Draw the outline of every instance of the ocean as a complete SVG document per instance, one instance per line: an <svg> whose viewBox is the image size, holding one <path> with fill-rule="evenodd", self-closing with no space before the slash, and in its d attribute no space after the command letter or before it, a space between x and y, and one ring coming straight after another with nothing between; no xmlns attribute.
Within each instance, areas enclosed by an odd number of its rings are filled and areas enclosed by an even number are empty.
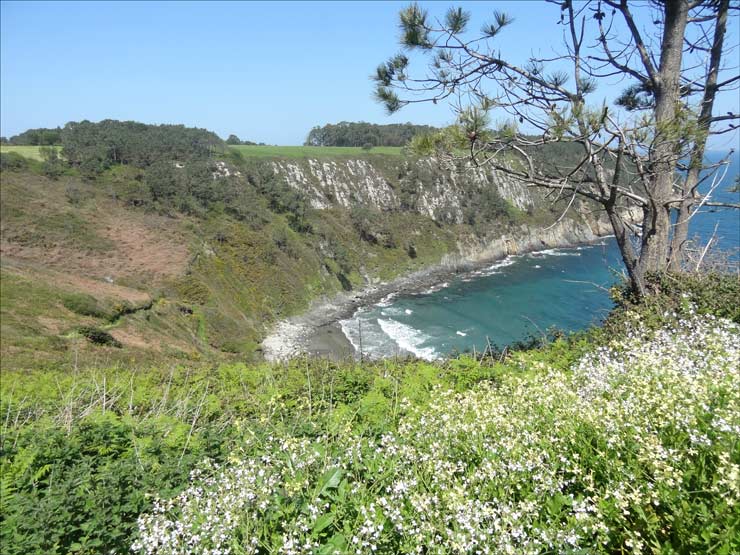
<svg viewBox="0 0 740 555"><path fill-rule="evenodd" d="M613 238L605 238L594 244L562 249L554 249L518 256L510 256L483 269L464 274L419 293L387 297L375 305L361 308L350 318L340 321L341 329L359 353L372 358L412 355L429 360L460 352L482 351L489 344L501 348L509 344L545 334L551 329L576 331L601 323L613 306L607 289L622 278L623 270L617 245ZM719 249L733 252L736 259L740 242L740 210L704 208L693 218L690 233L705 242L715 234ZM716 201L740 202L740 194L728 192L739 170L740 158L735 155L721 184L713 196Z"/></svg>

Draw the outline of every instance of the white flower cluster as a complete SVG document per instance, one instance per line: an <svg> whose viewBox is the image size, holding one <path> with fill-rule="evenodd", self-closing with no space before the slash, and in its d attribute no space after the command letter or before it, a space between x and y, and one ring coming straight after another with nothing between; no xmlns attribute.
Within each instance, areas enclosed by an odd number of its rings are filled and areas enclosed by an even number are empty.
<svg viewBox="0 0 740 555"><path fill-rule="evenodd" d="M352 437L308 439L272 438L260 449L266 453L211 470L207 477L194 475L191 487L174 499L158 502L152 512L139 519L140 538L132 549L145 554L320 553L530 554L584 549L596 553L609 542L615 526L623 531L623 551L640 553L648 542L631 522L668 501L683 487L684 476L690 473L698 453L718 445L732 445L740 435L740 329L732 323L706 316L696 316L650 335L638 327L626 337L586 356L569 372L546 370L533 375L511 375L494 384L482 384L462 394L439 389L430 405L410 409L395 431L376 439ZM731 508L740 505L739 468L730 453L720 450L710 493Z"/></svg>

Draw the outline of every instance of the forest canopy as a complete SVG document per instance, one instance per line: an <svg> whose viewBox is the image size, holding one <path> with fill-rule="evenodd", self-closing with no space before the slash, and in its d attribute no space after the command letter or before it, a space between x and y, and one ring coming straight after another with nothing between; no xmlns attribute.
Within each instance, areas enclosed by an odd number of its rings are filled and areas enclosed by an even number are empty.
<svg viewBox="0 0 740 555"><path fill-rule="evenodd" d="M17 146L46 146L59 145L61 140L61 128L43 128L29 129L19 134L2 141L4 143Z"/></svg>
<svg viewBox="0 0 740 555"><path fill-rule="evenodd" d="M61 135L62 153L71 166L77 166L86 173L96 173L118 164L132 165L141 168L145 168L159 162L198 160L206 159L214 152L224 148L224 142L214 133L205 129L191 128L180 125L152 125L129 121L105 120L97 123L87 121L67 123L62 130Z"/></svg>
<svg viewBox="0 0 740 555"><path fill-rule="evenodd" d="M427 125L418 125L410 123L381 125L362 122L348 122L344 121L337 124L327 124L322 127L317 126L311 129L304 144L310 146L361 147L365 145L378 146L391 146L395 147L404 146L415 136L424 133L430 133L438 129Z"/></svg>

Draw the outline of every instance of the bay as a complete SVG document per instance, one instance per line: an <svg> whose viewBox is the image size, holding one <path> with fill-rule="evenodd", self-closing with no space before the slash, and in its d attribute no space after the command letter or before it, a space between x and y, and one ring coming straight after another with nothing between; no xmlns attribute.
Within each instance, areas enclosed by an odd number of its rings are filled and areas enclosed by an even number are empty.
<svg viewBox="0 0 740 555"><path fill-rule="evenodd" d="M481 270L461 275L418 294L390 297L375 305L359 309L351 318L340 321L341 329L359 353L374 358L411 355L430 360L458 352L482 351L489 342L498 347L546 334L549 329L576 331L601 322L613 306L607 289L620 280L623 271L616 241L612 238L605 238L595 244L508 257ZM714 236L719 248L730 253L736 261L740 244L740 210L703 208L691 221L691 233L702 244ZM740 194L729 191L738 172L739 158L735 155L721 184L713 193L713 200L738 203Z"/></svg>

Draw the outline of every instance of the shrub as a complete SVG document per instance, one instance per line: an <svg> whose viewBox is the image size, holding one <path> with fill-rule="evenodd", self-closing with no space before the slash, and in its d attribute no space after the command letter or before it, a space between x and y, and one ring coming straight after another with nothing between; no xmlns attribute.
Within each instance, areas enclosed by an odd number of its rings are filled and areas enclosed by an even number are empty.
<svg viewBox="0 0 740 555"><path fill-rule="evenodd" d="M638 312L655 328L677 315L686 314L689 307L701 314L710 314L740 323L740 276L731 274L713 273L663 273L646 276L646 286L652 294L642 299L637 299L626 285L614 289L611 294L619 308L610 316L610 320L615 321L617 326L621 326L621 316L624 311Z"/></svg>
<svg viewBox="0 0 740 555"><path fill-rule="evenodd" d="M42 172L48 177L52 179L56 179L63 173L65 164L63 160L61 159L57 148L50 146L42 146L38 149L43 160L42 167Z"/></svg>
<svg viewBox="0 0 740 555"><path fill-rule="evenodd" d="M0 169L5 170L18 171L28 168L28 160L21 155L15 152L10 152L8 153L0 153Z"/></svg>
<svg viewBox="0 0 740 555"><path fill-rule="evenodd" d="M122 344L112 336L112 335L105 331L96 327L90 326L81 326L77 328L77 332L94 344L104 346L110 346L118 348L122 348Z"/></svg>
<svg viewBox="0 0 740 555"><path fill-rule="evenodd" d="M71 293L64 296L62 300L63 306L69 310L79 315L97 317L95 318L109 319L112 315L100 307L98 301L90 295L79 293Z"/></svg>

